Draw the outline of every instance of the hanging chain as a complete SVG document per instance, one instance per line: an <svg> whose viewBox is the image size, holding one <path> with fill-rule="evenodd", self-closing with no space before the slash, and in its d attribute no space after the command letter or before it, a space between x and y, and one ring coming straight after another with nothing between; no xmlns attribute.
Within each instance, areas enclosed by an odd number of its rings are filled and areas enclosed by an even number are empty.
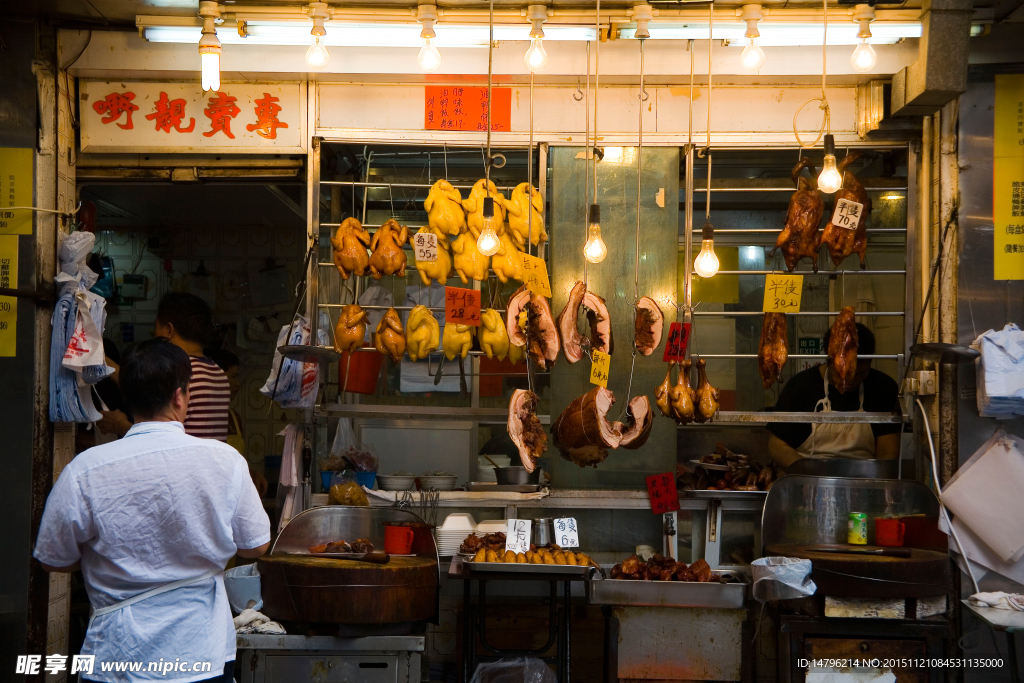
<svg viewBox="0 0 1024 683"><path fill-rule="evenodd" d="M585 186L583 210L584 224L584 246L588 237L589 231L589 210L588 203L590 191L589 157L590 153L590 120L589 116L590 102L590 77L591 45L588 40L586 47L586 83L584 116L585 122L584 157L584 172ZM586 286L588 280L588 261L584 256L583 263L583 281Z"/></svg>
<svg viewBox="0 0 1024 683"><path fill-rule="evenodd" d="M634 294L633 305L635 309L639 299L640 236L641 216L642 154L643 134L643 110L646 94L644 87L644 39L640 39L640 71L638 132L637 165L637 213L636 226L635 249Z"/></svg>
<svg viewBox="0 0 1024 683"><path fill-rule="evenodd" d="M532 203L533 191L533 157L534 135L534 82L535 74L531 69L530 82L529 107L529 123L530 127L529 136L528 167L528 189L527 193L528 231L528 238L525 246L527 255L531 253L532 233L532 221L533 207Z"/></svg>

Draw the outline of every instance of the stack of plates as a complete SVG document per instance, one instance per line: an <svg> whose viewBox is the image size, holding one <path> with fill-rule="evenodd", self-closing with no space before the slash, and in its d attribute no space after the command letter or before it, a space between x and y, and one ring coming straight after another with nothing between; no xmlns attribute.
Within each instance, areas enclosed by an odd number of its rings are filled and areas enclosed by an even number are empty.
<svg viewBox="0 0 1024 683"><path fill-rule="evenodd" d="M441 526L436 531L439 556L453 556L457 554L460 546L466 537L474 533L476 529L475 517L468 513L452 513L446 518Z"/></svg>
<svg viewBox="0 0 1024 683"><path fill-rule="evenodd" d="M507 530L507 521L503 520L486 520L477 525L476 532L479 535L483 535L500 532L504 534Z"/></svg>

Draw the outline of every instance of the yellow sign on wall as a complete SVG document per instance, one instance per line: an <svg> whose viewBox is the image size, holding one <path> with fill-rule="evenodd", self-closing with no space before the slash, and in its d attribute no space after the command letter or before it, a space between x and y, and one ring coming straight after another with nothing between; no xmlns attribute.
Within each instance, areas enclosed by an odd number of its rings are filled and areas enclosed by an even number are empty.
<svg viewBox="0 0 1024 683"><path fill-rule="evenodd" d="M993 194L994 245L993 276L995 280L1024 280L1024 74L996 75L995 80Z"/></svg>
<svg viewBox="0 0 1024 683"><path fill-rule="evenodd" d="M10 207L31 207L33 195L33 150L29 148L0 148L0 234L32 234L32 210L10 210Z"/></svg>
<svg viewBox="0 0 1024 683"><path fill-rule="evenodd" d="M0 357L14 357L16 353L16 338L17 298L12 296L0 296ZM0 287L17 288L18 278L18 235L0 235Z"/></svg>
<svg viewBox="0 0 1024 683"><path fill-rule="evenodd" d="M763 308L763 312L775 312L792 313L799 312L801 303L803 275L783 274L766 274Z"/></svg>

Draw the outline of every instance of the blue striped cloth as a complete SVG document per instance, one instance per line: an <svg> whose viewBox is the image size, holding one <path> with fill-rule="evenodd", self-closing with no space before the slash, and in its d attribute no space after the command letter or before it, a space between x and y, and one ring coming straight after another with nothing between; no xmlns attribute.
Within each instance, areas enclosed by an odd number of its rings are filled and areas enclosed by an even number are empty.
<svg viewBox="0 0 1024 683"><path fill-rule="evenodd" d="M80 284L74 280L68 280L61 283L59 293L51 320L52 326L50 357L49 408L49 417L52 422L74 422L83 423L99 421L102 417L92 403L91 390L84 385L80 391L77 373L64 367L62 361L70 340L75 331L77 307L75 296Z"/></svg>

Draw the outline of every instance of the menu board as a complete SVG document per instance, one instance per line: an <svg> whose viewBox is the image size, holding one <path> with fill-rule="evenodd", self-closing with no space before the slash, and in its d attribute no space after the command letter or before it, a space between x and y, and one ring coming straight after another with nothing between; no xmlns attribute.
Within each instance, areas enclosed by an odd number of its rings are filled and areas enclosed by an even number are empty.
<svg viewBox="0 0 1024 683"><path fill-rule="evenodd" d="M995 76L993 187L993 209L994 243L993 276L995 280L1024 280L1024 74L1001 74Z"/></svg>

